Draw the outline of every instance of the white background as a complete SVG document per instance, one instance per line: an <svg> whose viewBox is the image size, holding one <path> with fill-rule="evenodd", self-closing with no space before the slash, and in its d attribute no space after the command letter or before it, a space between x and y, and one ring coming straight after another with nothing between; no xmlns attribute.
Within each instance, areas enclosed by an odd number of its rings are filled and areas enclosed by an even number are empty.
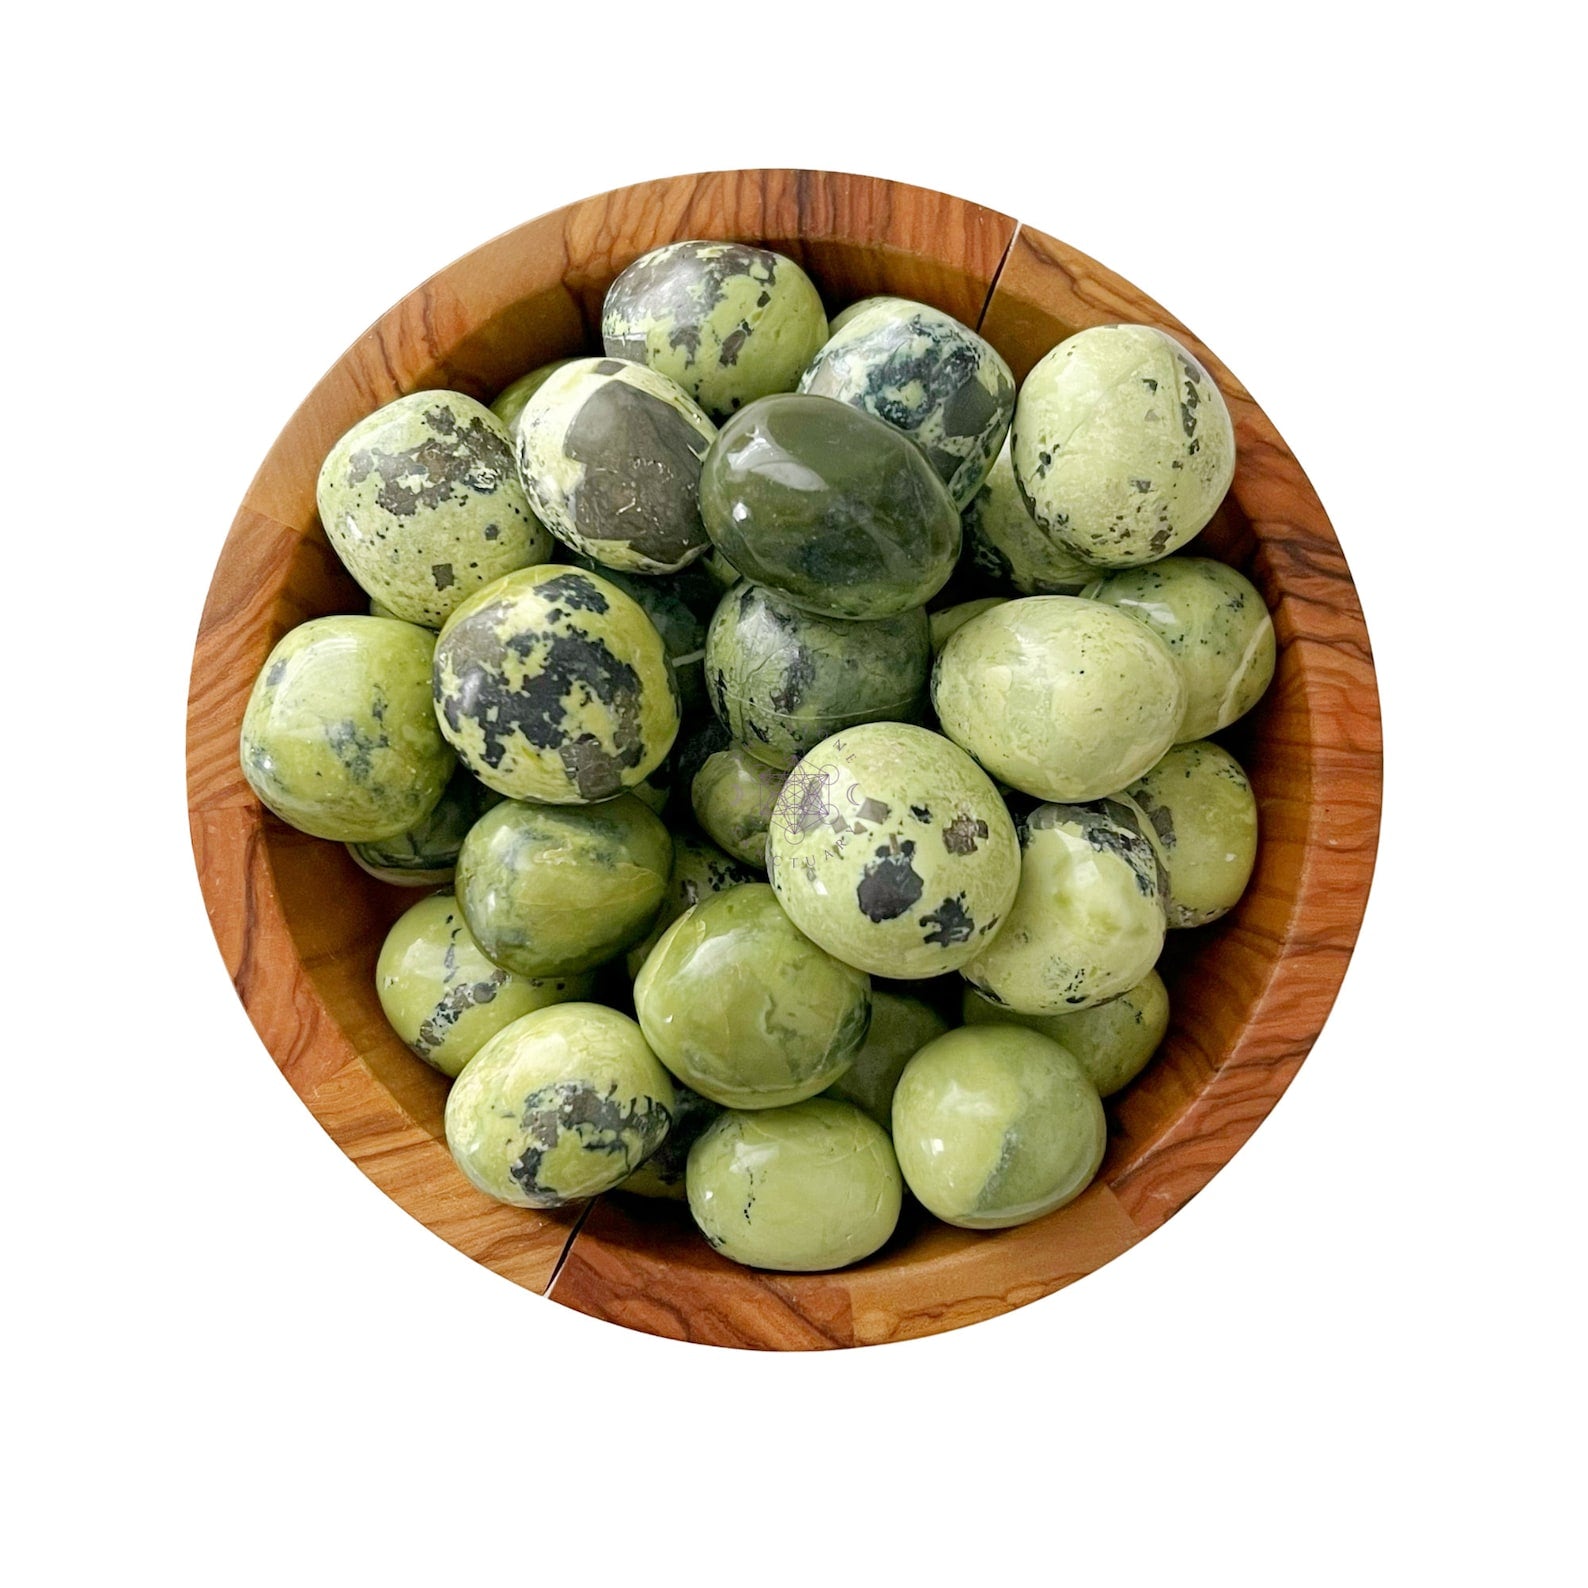
<svg viewBox="0 0 1588 1588"><path fill-rule="evenodd" d="M488 1581L905 1582L1560 1582L1582 1566L1568 1507L1581 1501L1581 821L1582 267L1566 231L1583 189L1568 41L1533 8L1292 7L1072 8L1049 2L904 15L902 8L571 7L75 8L47 33L15 35L5 134L9 218L5 509L11 889L5 1146L8 1524L0 1539L20 1582ZM1357 957L1323 1038L1269 1121L1201 1196L1142 1246L1064 1293L956 1335L867 1351L776 1358L671 1344L600 1325L517 1290L431 1237L362 1178L297 1102L244 1019L210 938L187 844L181 744L188 660L209 573L251 473L298 400L363 327L431 272L497 232L590 192L672 172L759 164L859 170L959 192L1058 234L1131 279L1196 330L1256 394L1311 474L1353 566L1376 647L1388 755L1381 862Z"/></svg>

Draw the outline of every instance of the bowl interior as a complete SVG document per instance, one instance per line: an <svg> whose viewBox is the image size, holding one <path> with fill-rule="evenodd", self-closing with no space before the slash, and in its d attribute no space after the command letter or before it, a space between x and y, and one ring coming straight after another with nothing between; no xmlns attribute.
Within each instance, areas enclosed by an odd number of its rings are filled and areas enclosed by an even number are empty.
<svg viewBox="0 0 1588 1588"><path fill-rule="evenodd" d="M1034 1299L1105 1262L1170 1216L1234 1153L1282 1092L1321 1027L1354 941L1371 874L1379 799L1377 706L1365 629L1335 537L1301 470L1247 393L1190 333L1133 288L1054 239L976 205L896 184L809 172L740 172L655 183L582 202L491 242L426 283L361 338L312 393L259 470L224 549L196 647L190 715L190 801L196 858L223 954L265 1044L318 1119L372 1178L437 1233L512 1279L598 1317L668 1335L735 1345L801 1347L886 1340L953 1327ZM314 512L314 479L325 451L350 423L403 391L447 385L487 400L519 374L549 359L599 350L599 307L607 285L629 260L659 243L693 235L757 240L799 259L832 311L883 291L931 302L980 328L1021 376L1056 342L1082 326L1124 319L1161 325L1202 354L1232 407L1239 451L1235 488L1191 550L1229 561L1255 582L1274 614L1279 645L1275 682L1258 708L1220 737L1251 776L1263 829L1257 871L1240 906L1220 923L1171 935L1162 966L1174 1009L1165 1043L1144 1076L1108 1104L1111 1141L1097 1184L1076 1203L1031 1225L987 1235L951 1230L915 1212L878 1256L838 1275L761 1275L714 1255L678 1206L613 1195L549 1216L496 1206L467 1187L446 1153L441 1122L448 1083L407 1051L386 1024L374 993L374 963L387 926L421 894L374 881L339 846L307 838L260 811L235 767L236 732L253 677L280 633L313 615L365 609L365 599L328 547Z"/></svg>

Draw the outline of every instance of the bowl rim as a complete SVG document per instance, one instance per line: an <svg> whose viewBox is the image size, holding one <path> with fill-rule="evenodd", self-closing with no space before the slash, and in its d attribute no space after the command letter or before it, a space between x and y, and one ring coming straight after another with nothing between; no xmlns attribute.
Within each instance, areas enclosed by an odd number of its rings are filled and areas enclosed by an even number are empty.
<svg viewBox="0 0 1588 1588"><path fill-rule="evenodd" d="M370 326L316 383L269 450L248 488L220 553L196 639L188 702L187 762L190 829L200 884L221 955L249 1017L284 1077L343 1151L401 1207L452 1244L515 1282L598 1317L653 1333L725 1344L789 1349L867 1343L938 1332L1021 1306L1095 1269L1161 1225L1223 1167L1272 1109L1315 1041L1342 983L1371 889L1382 792L1381 724L1368 632L1340 545L1306 474L1255 400L1210 350L1152 299L1078 250L996 211L925 188L844 173L779 169L709 172L633 184L563 206L501 234L439 270ZM1285 673L1329 738L1311 737L1299 882L1237 1040L1167 1128L1064 1211L989 1238L939 1227L883 1260L825 1275L766 1275L678 1245L654 1212L611 1197L547 1215L485 1204L457 1175L445 1146L410 1110L428 1083L378 1074L364 1058L372 1033L346 1029L321 995L282 903L271 852L297 840L254 800L234 762L243 702L271 644L297 620L279 577L304 550L335 563L312 511L313 482L326 449L355 420L405 391L441 385L488 387L491 348L479 330L518 317L554 317L557 334L593 342L592 296L625 262L659 243L697 235L736 237L808 256L860 244L942 290L991 341L1027 341L1049 322L1070 329L1125 319L1159 326L1190 347L1219 384L1237 428L1237 472L1230 494L1275 563L1269 588ZM711 1296L705 1323L688 1315L694 1290ZM961 249L958 264L935 251L945 236Z"/></svg>

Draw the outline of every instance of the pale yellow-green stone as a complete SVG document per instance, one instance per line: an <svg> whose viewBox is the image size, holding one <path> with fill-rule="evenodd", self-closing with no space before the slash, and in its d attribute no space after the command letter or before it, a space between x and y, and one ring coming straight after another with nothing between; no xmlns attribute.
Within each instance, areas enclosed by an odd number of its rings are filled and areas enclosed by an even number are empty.
<svg viewBox="0 0 1588 1588"><path fill-rule="evenodd" d="M1147 1066L1167 1030L1170 1010L1168 992L1156 969L1134 987L1106 1002L1071 1013L1052 1015L1027 1015L996 1004L968 986L963 995L962 1015L966 1025L1015 1024L1035 1030L1064 1046L1076 1059L1104 1098L1122 1089Z"/></svg>
<svg viewBox="0 0 1588 1588"><path fill-rule="evenodd" d="M625 966L631 979L637 976L650 952L666 930L685 912L708 896L759 879L749 868L735 860L708 839L687 831L674 831L671 869L663 904L646 936L626 951Z"/></svg>
<svg viewBox="0 0 1588 1588"><path fill-rule="evenodd" d="M1097 568L1053 537L1036 522L1019 491L1010 459L1010 448L1007 439L984 484L962 513L965 553L977 571L1023 595L1076 592L1097 576Z"/></svg>
<svg viewBox="0 0 1588 1588"><path fill-rule="evenodd" d="M423 821L436 807L456 764L430 706L431 653L435 637L419 626L395 619L353 615L313 619L287 632L271 652L254 683L240 728L239 755L244 777L262 802L290 825L317 837L355 844L393 838Z"/></svg>
<svg viewBox="0 0 1588 1588"><path fill-rule="evenodd" d="M557 1004L521 1017L491 1038L465 1067L451 1088L445 1113L446 1140L456 1162L473 1186L498 1200L520 1206L548 1208L599 1194L617 1185L660 1145L670 1126L675 1100L671 1079L648 1048L636 1023L614 1010L588 1001Z"/></svg>
<svg viewBox="0 0 1588 1588"><path fill-rule="evenodd" d="M454 1078L490 1037L519 1017L555 1003L584 999L590 992L591 978L586 975L544 979L522 978L490 962L473 940L450 888L419 901L401 916L386 935L376 966L376 990L388 1022L409 1049L439 1072Z"/></svg>
<svg viewBox="0 0 1588 1588"><path fill-rule="evenodd" d="M932 681L933 702L944 732L1003 783L1042 799L1083 803L1117 791L1151 767L1174 741L1184 712L1184 686L1165 643L1150 629L1109 606L1071 596L1052 595L1009 600L974 617L953 634L937 658Z"/></svg>
<svg viewBox="0 0 1588 1588"><path fill-rule="evenodd" d="M947 1030L947 1024L933 1008L916 998L872 986L872 1017L867 1036L852 1065L822 1094L858 1106L885 1129L890 1128L892 1094L905 1064L920 1048Z"/></svg>
<svg viewBox="0 0 1588 1588"><path fill-rule="evenodd" d="M728 1111L712 1124L690 1151L687 1174L688 1201L695 1221L716 1252L747 1266L777 1271L812 1272L841 1268L865 1258L884 1245L895 1229L903 1199L899 1168L886 1132L857 1108L829 1098L816 1098L790 1106L749 1112Z"/></svg>
<svg viewBox="0 0 1588 1588"><path fill-rule="evenodd" d="M1230 754L1209 740L1175 746L1143 777L1131 785L1127 793L1145 813L1168 874L1168 923L1173 928L1203 925L1226 914L1241 898L1255 865L1258 841L1258 810L1248 777Z"/></svg>
<svg viewBox="0 0 1588 1588"><path fill-rule="evenodd" d="M1077 1060L1060 1045L1034 1031L1008 1024L960 1027L927 1045L907 1065L893 1096L893 1142L906 1183L929 1212L949 1223L972 1229L1001 1228L1030 1221L1075 1199L1092 1180L1101 1164L1108 1132L1099 1095Z"/></svg>

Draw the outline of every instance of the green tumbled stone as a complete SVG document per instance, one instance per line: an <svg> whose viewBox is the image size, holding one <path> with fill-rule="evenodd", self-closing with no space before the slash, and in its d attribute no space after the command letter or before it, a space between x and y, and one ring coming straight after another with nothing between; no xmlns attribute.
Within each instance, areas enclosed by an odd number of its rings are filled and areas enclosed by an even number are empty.
<svg viewBox="0 0 1588 1588"><path fill-rule="evenodd" d="M706 457L701 476L701 513L711 540L744 576L781 591L801 606L831 618L874 619L894 616L925 604L950 578L961 546L961 522L952 498L920 448L884 421L830 398L787 393L755 402L726 422Z"/></svg>
<svg viewBox="0 0 1588 1588"><path fill-rule="evenodd" d="M402 887L438 886L452 881L458 853L468 832L481 815L504 798L459 767L454 773L435 808L420 822L391 838L346 846L358 866L379 880Z"/></svg>
<svg viewBox="0 0 1588 1588"><path fill-rule="evenodd" d="M864 1039L870 1017L869 976L827 955L792 924L766 884L755 883L708 896L671 926L653 949L634 984L635 1009L650 1046L673 1074L704 1096L734 1108L776 1107L815 1096L848 1067Z"/></svg>
<svg viewBox="0 0 1588 1588"><path fill-rule="evenodd" d="M691 789L691 805L701 826L731 857L765 871L767 836L787 775L752 756L742 744L734 743L709 755L695 774Z"/></svg>
<svg viewBox="0 0 1588 1588"><path fill-rule="evenodd" d="M758 879L748 867L731 857L708 839L692 832L674 832L672 864L664 902L647 935L627 951L625 962L630 978L637 976L651 950L667 929L684 913L708 896Z"/></svg>
<svg viewBox="0 0 1588 1588"><path fill-rule="evenodd" d="M918 998L872 985L872 1018L867 1037L850 1068L826 1089L824 1095L856 1105L886 1129L890 1128L892 1095L904 1067L918 1050L949 1029L942 1016Z"/></svg>

